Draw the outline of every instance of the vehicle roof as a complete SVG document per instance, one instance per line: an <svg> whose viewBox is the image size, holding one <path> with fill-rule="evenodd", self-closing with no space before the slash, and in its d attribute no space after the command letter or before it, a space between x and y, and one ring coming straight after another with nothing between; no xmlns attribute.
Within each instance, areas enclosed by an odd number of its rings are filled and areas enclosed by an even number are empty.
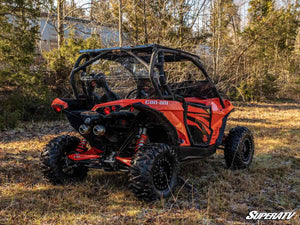
<svg viewBox="0 0 300 225"><path fill-rule="evenodd" d="M155 44L150 44L148 45L130 46L120 47L104 48L100 49L96 49L80 50L79 53L83 54L87 54L98 55L99 53L108 52L112 52L113 54L121 50L130 51L134 53L139 53L139 54L143 53L143 57L142 58L146 57L146 58L150 57L154 50L159 49L171 50L175 52L175 53L179 55L182 53L190 56L199 58L200 57L196 55L188 52L177 49L172 48ZM177 60L175 60L174 61L178 61L181 57L177 58L176 56ZM167 60L165 61L173 61L174 60ZM183 55L182 59L185 58Z"/></svg>

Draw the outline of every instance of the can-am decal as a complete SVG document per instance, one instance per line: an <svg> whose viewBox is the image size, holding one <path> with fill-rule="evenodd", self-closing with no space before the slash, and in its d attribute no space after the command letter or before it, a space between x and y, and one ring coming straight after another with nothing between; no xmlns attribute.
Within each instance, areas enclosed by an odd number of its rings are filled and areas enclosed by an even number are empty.
<svg viewBox="0 0 300 225"><path fill-rule="evenodd" d="M168 101L153 100L147 100L146 99L145 104L158 105L168 105Z"/></svg>

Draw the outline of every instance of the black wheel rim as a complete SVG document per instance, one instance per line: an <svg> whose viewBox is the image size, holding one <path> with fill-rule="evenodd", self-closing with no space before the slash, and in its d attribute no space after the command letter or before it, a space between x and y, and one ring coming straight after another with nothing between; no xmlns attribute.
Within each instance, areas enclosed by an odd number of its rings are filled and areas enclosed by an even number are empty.
<svg viewBox="0 0 300 225"><path fill-rule="evenodd" d="M152 170L153 174L153 181L155 188L161 191L168 189L172 178L173 172L173 162L170 158L170 157L165 156L162 158L157 160Z"/></svg>
<svg viewBox="0 0 300 225"><path fill-rule="evenodd" d="M246 138L243 143L241 151L242 153L242 158L244 162L249 162L251 158L252 150L251 152L252 146L251 141L247 138Z"/></svg>

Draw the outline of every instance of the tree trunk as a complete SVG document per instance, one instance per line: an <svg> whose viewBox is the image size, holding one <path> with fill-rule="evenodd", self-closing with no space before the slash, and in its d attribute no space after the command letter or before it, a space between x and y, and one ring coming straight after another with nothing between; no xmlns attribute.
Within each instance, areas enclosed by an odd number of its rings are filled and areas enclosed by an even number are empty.
<svg viewBox="0 0 300 225"><path fill-rule="evenodd" d="M57 28L58 34L58 49L60 49L63 43L64 39L64 26L63 28L64 21L64 17L63 13L64 9L64 0L57 0L57 20L58 30Z"/></svg>
<svg viewBox="0 0 300 225"><path fill-rule="evenodd" d="M146 10L146 4L145 0L144 0L143 5L143 9L144 25L144 44L148 44L148 40L147 25Z"/></svg>
<svg viewBox="0 0 300 225"><path fill-rule="evenodd" d="M216 66L217 68L216 63L216 5L215 1L211 1L212 13L212 40L213 50L212 54L213 64L213 77L215 80L216 76Z"/></svg>
<svg viewBox="0 0 300 225"><path fill-rule="evenodd" d="M122 47L123 45L123 38L122 23L122 0L119 0L119 46Z"/></svg>
<svg viewBox="0 0 300 225"><path fill-rule="evenodd" d="M90 20L92 23L93 19L93 0L91 0L90 14L89 17L90 15Z"/></svg>
<svg viewBox="0 0 300 225"><path fill-rule="evenodd" d="M136 0L134 2L135 21L135 44L138 45L138 21L137 8L137 4Z"/></svg>
<svg viewBox="0 0 300 225"><path fill-rule="evenodd" d="M73 9L75 8L75 4L74 0L71 0L71 11L72 9L71 13L71 17L74 17L74 13Z"/></svg>
<svg viewBox="0 0 300 225"><path fill-rule="evenodd" d="M218 0L218 6L217 4L218 11L217 16L218 14L218 18L217 35L217 42L216 59L216 66L215 71L216 69L216 74L214 75L218 76L218 80L220 81L219 66L219 61L220 49L221 45L220 47L221 31L221 0Z"/></svg>

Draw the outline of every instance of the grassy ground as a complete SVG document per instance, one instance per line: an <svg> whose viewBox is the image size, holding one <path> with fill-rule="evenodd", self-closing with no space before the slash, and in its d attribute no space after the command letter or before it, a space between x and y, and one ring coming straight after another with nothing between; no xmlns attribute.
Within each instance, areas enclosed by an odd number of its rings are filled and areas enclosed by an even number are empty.
<svg viewBox="0 0 300 225"><path fill-rule="evenodd" d="M262 221L246 221L245 218L249 211L254 210L262 212L278 212L299 209L292 220L276 222L280 224L299 224L300 188L300 106L296 104L237 104L236 111L231 114L231 119L228 124L228 129L238 125L249 127L254 133L256 148L254 160L250 169L245 171L231 171L224 169L223 155L221 151L206 160L184 166L182 170L185 178L190 184L195 186L199 191L195 192L183 186L178 189L170 199L155 202L149 204L138 201L128 189L127 175L119 172L111 173L99 171L91 171L86 182L80 184L64 186L54 186L43 180L38 166L40 153L45 144L51 139L59 135L72 132L69 126L60 122L38 123L34 125L30 123L21 125L18 129L0 132L0 224L169 224L223 224L266 223ZM275 221L268 221L272 225Z"/></svg>

